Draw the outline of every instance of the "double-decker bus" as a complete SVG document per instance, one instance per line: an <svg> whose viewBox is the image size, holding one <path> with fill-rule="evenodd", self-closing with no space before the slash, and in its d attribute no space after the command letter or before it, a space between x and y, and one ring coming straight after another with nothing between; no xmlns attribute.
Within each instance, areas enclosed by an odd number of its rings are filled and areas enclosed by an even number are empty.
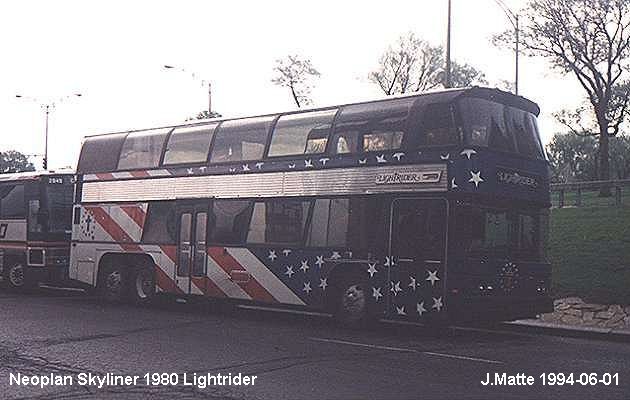
<svg viewBox="0 0 630 400"><path fill-rule="evenodd" d="M527 99L494 89L474 87L294 112L237 119L219 119L180 125L86 137L78 164L70 272L71 277L95 288L110 301L147 301L160 292L323 310L352 326L377 317L426 322L464 319L505 320L530 316L552 309L549 296L550 268L545 256L548 209L550 205L548 166L536 123L539 107Z"/></svg>
<svg viewBox="0 0 630 400"><path fill-rule="evenodd" d="M29 172L0 175L0 276L3 284L12 289L22 289L35 286L39 283L58 283L67 281L69 260L74 186L74 173L70 172L50 172Z"/></svg>

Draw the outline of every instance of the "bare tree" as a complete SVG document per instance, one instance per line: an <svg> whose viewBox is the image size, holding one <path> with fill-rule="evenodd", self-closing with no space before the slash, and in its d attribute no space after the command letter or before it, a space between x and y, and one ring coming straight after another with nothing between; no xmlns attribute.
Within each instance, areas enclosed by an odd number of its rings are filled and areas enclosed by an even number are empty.
<svg viewBox="0 0 630 400"><path fill-rule="evenodd" d="M312 100L310 96L312 87L312 80L322 75L312 66L310 59L301 57L297 55L290 55L285 58L276 60L276 64L274 68L275 76L271 81L276 85L289 88L292 96L298 108L304 105L312 104Z"/></svg>
<svg viewBox="0 0 630 400"><path fill-rule="evenodd" d="M443 87L444 65L443 47L439 46L434 46L416 36L412 31L399 38L395 45L389 47L380 58L378 70L369 73L368 78L380 87L383 92L388 95L424 91L436 88ZM485 83L484 74L468 64L461 64L452 62L452 78L454 87L460 87L469 86L474 83Z"/></svg>
<svg viewBox="0 0 630 400"><path fill-rule="evenodd" d="M187 118L186 121L200 120L205 119L210 119L223 117L221 116L223 115L215 111L202 110L204 111L201 111L196 115L192 117Z"/></svg>
<svg viewBox="0 0 630 400"><path fill-rule="evenodd" d="M598 136L600 157L599 164L600 179L608 180L610 176L609 147L609 138L618 134L620 127L628 113L628 99L630 95L629 75L628 71L630 50L630 0L530 0L526 7L522 12L522 44L527 55L544 57L550 61L553 67L563 72L573 74L585 91L592 119L596 129L590 130L580 124L585 120L585 108L559 115L559 120L569 126L573 132L592 132L593 136ZM512 44L511 31L503 33L494 38L496 43ZM610 188L603 188L599 195L610 195ZM576 122L581 126L573 126Z"/></svg>

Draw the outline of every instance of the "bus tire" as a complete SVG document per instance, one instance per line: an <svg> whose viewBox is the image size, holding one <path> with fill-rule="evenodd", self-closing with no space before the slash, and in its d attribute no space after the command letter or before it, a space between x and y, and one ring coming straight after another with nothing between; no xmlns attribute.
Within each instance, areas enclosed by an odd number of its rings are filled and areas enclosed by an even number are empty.
<svg viewBox="0 0 630 400"><path fill-rule="evenodd" d="M117 263L112 263L103 267L99 275L97 290L100 298L108 303L123 303L127 298L129 282L127 270L124 265Z"/></svg>
<svg viewBox="0 0 630 400"><path fill-rule="evenodd" d="M346 328L355 329L362 328L367 326L375 321L374 305L368 290L369 286L366 279L361 278L359 274L350 274L341 278L337 287L333 315L337 323L341 326Z"/></svg>
<svg viewBox="0 0 630 400"><path fill-rule="evenodd" d="M152 302L156 294L156 285L154 268L151 266L139 266L131 270L132 279L131 280L130 295L132 303L143 305Z"/></svg>
<svg viewBox="0 0 630 400"><path fill-rule="evenodd" d="M3 279L8 289L15 291L23 291L30 287L29 282L27 282L26 272L24 263L20 261L14 261L5 266L4 271L4 275Z"/></svg>

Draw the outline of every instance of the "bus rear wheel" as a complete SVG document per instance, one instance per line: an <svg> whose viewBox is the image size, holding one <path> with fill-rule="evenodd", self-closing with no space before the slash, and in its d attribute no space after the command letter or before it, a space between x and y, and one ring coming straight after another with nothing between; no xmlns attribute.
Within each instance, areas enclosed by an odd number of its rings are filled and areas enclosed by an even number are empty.
<svg viewBox="0 0 630 400"><path fill-rule="evenodd" d="M368 286L364 279L357 276L348 276L339 283L337 292L334 316L338 324L344 327L354 329L364 327L373 322L375 319L371 298L368 292Z"/></svg>
<svg viewBox="0 0 630 400"><path fill-rule="evenodd" d="M152 301L155 296L156 292L155 276L154 269L148 266L144 266L133 269L133 282L131 294L131 300L137 304L146 304Z"/></svg>

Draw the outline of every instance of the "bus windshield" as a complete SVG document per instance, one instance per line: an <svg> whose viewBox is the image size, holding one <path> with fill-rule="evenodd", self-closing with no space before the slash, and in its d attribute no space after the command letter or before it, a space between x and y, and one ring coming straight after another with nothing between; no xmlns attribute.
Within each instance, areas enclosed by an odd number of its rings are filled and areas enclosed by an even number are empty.
<svg viewBox="0 0 630 400"><path fill-rule="evenodd" d="M67 233L71 231L72 209L73 193L72 186L55 184L57 185L46 185L46 205L45 209L48 214L48 231L51 233Z"/></svg>
<svg viewBox="0 0 630 400"><path fill-rule="evenodd" d="M543 261L546 256L545 247L548 215L542 210L510 210L468 205L460 209L458 213L458 228L463 240L465 251L476 253L513 254L522 259L529 260Z"/></svg>
<svg viewBox="0 0 630 400"><path fill-rule="evenodd" d="M517 153L527 158L544 159L544 154L541 143L535 115L517 108L478 98L464 98L459 103L459 109L463 122L466 139L466 143L473 146L482 146L501 151L512 153Z"/></svg>

